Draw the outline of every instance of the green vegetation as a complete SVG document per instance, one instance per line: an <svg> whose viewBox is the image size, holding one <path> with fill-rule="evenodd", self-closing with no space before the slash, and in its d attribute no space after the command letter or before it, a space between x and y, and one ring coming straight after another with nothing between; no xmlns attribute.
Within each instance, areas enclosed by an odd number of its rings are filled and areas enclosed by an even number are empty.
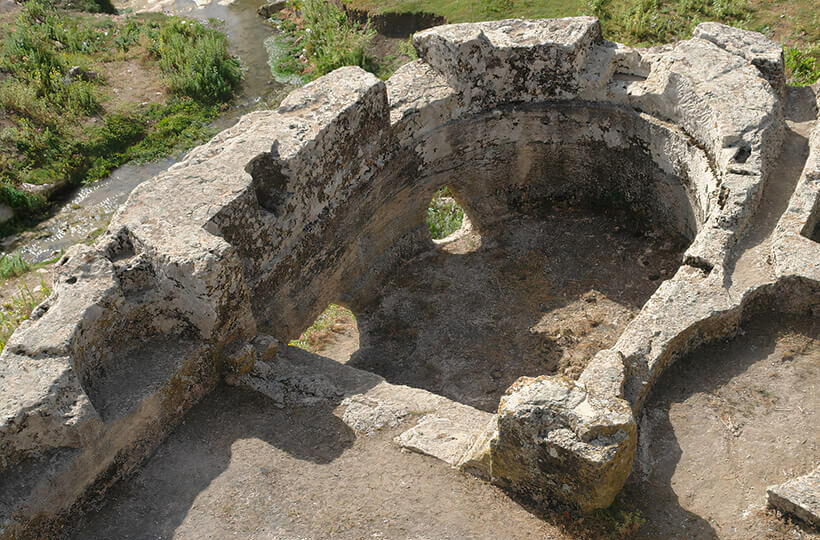
<svg viewBox="0 0 820 540"><path fill-rule="evenodd" d="M154 40L152 50L159 59L160 68L167 74L171 91L177 95L186 96L197 102L213 105L229 100L242 77L241 67L238 59L229 56L227 52L227 42L225 36L194 21L173 20L160 29L158 39Z"/></svg>
<svg viewBox="0 0 820 540"><path fill-rule="evenodd" d="M149 160L192 146L210 135L209 123L237 87L242 75L238 59L228 56L226 36L198 22L156 15L133 17L126 20L70 14L40 0L31 0L23 6L13 23L0 24L0 153L0 201L10 205L24 221L46 209L47 200L34 186L49 184L60 186L94 181L107 175L113 169L131 160ZM117 68L132 65L147 73L147 83L161 89L159 100L139 103L136 96L129 99L130 82L121 75L114 81L106 76ZM21 223L6 225L4 233Z"/></svg>
<svg viewBox="0 0 820 540"><path fill-rule="evenodd" d="M426 222L433 239L441 239L446 237L456 231L461 227L464 215L463 210L450 193L447 187L441 189L436 193L427 210Z"/></svg>
<svg viewBox="0 0 820 540"><path fill-rule="evenodd" d="M743 26L748 14L748 6L746 0L591 0L582 10L586 14L594 15L600 19L605 35L614 40L636 45L653 45L690 37L695 26L703 21L717 21L736 26Z"/></svg>
<svg viewBox="0 0 820 540"><path fill-rule="evenodd" d="M361 26L350 22L346 14L333 3L325 0L300 0L291 2L288 8L280 13L280 29L283 33L280 44L283 54L275 61L274 70L284 75L296 74L307 80L321 76L343 66L354 65L367 68L367 57L365 53L376 32L367 25Z"/></svg>
<svg viewBox="0 0 820 540"><path fill-rule="evenodd" d="M12 277L16 277L26 273L30 270L28 263L23 258L20 252L10 255L2 255L0 258L0 279L6 279Z"/></svg>
<svg viewBox="0 0 820 540"><path fill-rule="evenodd" d="M19 293L0 307L0 353L2 351L13 332L21 323L29 318L34 308L49 296L51 292L42 279L39 287L32 292L26 284L19 288Z"/></svg>
<svg viewBox="0 0 820 540"><path fill-rule="evenodd" d="M350 328L355 328L356 318L354 314L349 310L341 306L334 304L330 304L326 310L322 313L310 327L303 332L297 340L293 340L288 344L312 352L317 352L321 350L323 345L332 338L333 332L340 332Z"/></svg>
<svg viewBox="0 0 820 540"><path fill-rule="evenodd" d="M695 25L705 21L716 21L761 32L785 46L790 84L809 84L817 80L820 56L820 13L814 0L467 0L456 2L440 0L343 0L346 6L374 14L385 13L429 13L441 16L451 23L470 22L493 19L559 17L582 15L595 15L601 20L605 38L636 46L648 46L689 38Z"/></svg>
<svg viewBox="0 0 820 540"><path fill-rule="evenodd" d="M803 86L812 84L820 78L820 44L802 49L795 47L786 47L784 51L785 62L787 71L791 74L789 83L798 86Z"/></svg>

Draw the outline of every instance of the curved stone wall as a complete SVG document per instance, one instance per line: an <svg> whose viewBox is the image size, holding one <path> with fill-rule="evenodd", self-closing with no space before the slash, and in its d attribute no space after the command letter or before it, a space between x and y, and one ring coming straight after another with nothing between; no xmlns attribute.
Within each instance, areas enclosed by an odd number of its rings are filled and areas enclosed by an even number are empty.
<svg viewBox="0 0 820 540"><path fill-rule="evenodd" d="M701 26L692 40L653 49L636 49L605 41L595 18L447 25L415 34L414 45L421 56L384 82L357 68L342 68L290 94L278 110L253 113L192 152L180 164L137 188L94 246L76 246L59 262L53 296L12 336L0 360L0 470L21 495L9 508L0 508L0 529L6 536L46 534L101 496L110 484L137 466L192 405L226 374L241 378L269 348L270 335L284 342L298 335L329 302L365 303L368 285L385 280L397 263L430 247L423 216L434 190L449 185L480 232L515 212L534 214L558 199L586 205L616 205L691 242L678 273L662 285L613 347L596 355L578 381L557 377L523 378L509 388L489 429L462 459L462 466L536 500L558 498L586 509L609 505L629 474L636 443L635 415L663 369L696 344L733 333L745 305L762 289L800 287L789 310L816 310L818 267L802 254L816 247L799 225L816 218L816 171L807 171L776 232L772 252L777 271L739 286L732 278L737 266L736 245L751 221L778 158L783 135L782 66L757 56L778 57L779 46L767 41L754 47L729 36L755 36L722 26Z"/></svg>

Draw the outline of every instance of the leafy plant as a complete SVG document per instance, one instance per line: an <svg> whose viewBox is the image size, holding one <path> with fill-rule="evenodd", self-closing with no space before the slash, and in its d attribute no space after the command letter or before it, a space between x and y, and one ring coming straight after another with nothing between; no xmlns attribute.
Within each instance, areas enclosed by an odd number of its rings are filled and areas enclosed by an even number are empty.
<svg viewBox="0 0 820 540"><path fill-rule="evenodd" d="M238 59L229 55L227 51L227 40L225 35L194 21L178 20L163 28L153 49L159 58L159 65L168 76L171 90L176 94L189 97L197 101L208 104L220 103L230 98L242 79L241 65Z"/></svg>
<svg viewBox="0 0 820 540"><path fill-rule="evenodd" d="M464 213L461 207L450 194L447 187L441 189L436 193L427 210L426 222L433 239L442 239L460 229L463 221Z"/></svg>
<svg viewBox="0 0 820 540"><path fill-rule="evenodd" d="M23 259L21 253L18 252L10 255L3 255L0 258L0 279L6 279L12 277L16 277L25 273L30 270L28 263Z"/></svg>
<svg viewBox="0 0 820 540"><path fill-rule="evenodd" d="M789 78L789 83L798 86L806 86L815 83L820 77L820 44L803 49L792 47L784 47L784 53L785 65Z"/></svg>
<svg viewBox="0 0 820 540"><path fill-rule="evenodd" d="M292 2L288 10L280 13L279 29L285 36L275 44L280 56L274 61L274 70L282 75L297 74L306 79L316 78L343 66L356 65L364 68L368 67L367 49L376 33L368 23L363 26L351 22L343 11L332 2L324 0L302 0L298 2Z"/></svg>

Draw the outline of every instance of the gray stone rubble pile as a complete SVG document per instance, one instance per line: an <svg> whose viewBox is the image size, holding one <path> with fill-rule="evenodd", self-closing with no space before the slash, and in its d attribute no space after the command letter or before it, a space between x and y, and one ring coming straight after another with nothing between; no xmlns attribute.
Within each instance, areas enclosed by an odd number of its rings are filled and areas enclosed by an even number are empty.
<svg viewBox="0 0 820 540"><path fill-rule="evenodd" d="M609 506L630 473L637 440L635 417L657 378L675 359L703 342L733 335L745 314L765 308L804 313L817 308L820 249L809 237L818 216L820 133L813 134L811 156L790 204L773 233L770 273L741 287L730 278L735 249L754 216L780 150L784 129L782 51L758 34L709 23L699 26L693 39L648 50L604 41L596 18L528 20L442 26L415 34L413 42L420 56L384 82L355 67L342 68L293 92L277 110L251 113L167 171L137 188L95 245L72 247L57 265L54 293L13 335L0 358L0 486L14 497L0 500L0 538L50 536L104 496L107 488L139 466L193 404L225 377L270 393L286 407L294 384L325 392L317 380L296 379L264 365L276 357L276 344L298 336L330 302L364 306L369 284L383 282L400 262L432 246L423 218L434 191L447 184L479 232L519 212L534 214L552 199L592 205L618 192L630 210L691 243L678 273L662 284L612 348L598 353L578 381L557 377L522 378L509 389L495 416L478 415L472 436L464 436L466 411L427 418L398 442L437 455L424 434L456 429L460 435L442 451L445 460L539 502L563 501L587 509ZM371 425L401 416L402 408L348 394L348 406L365 412Z"/></svg>

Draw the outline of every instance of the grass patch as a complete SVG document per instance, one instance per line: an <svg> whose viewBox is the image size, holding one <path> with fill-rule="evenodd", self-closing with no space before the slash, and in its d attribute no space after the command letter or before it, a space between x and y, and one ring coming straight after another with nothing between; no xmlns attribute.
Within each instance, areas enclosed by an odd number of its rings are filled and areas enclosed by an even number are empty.
<svg viewBox="0 0 820 540"><path fill-rule="evenodd" d="M55 184L59 186L96 181L130 160L153 160L174 151L189 148L211 135L210 122L219 112L219 105L230 99L240 82L242 74L239 61L228 54L225 35L199 22L158 15L132 17L125 20L69 14L41 0L31 0L24 5L13 24L0 29L0 71L7 73L0 90L0 200L15 209L17 223L7 224L0 231L6 233L42 214L48 201L29 185ZM102 74L109 62L138 62L165 86L172 97L165 103L138 103L125 101L111 107L110 83Z"/></svg>
<svg viewBox="0 0 820 540"><path fill-rule="evenodd" d="M433 239L441 239L446 237L460 229L464 217L464 213L461 207L450 194L449 190L445 187L437 191L427 210L426 223Z"/></svg>
<svg viewBox="0 0 820 540"><path fill-rule="evenodd" d="M340 67L352 65L368 68L368 61L366 51L376 33L368 24L360 25L351 22L343 11L333 3L322 0L298 0L290 3L288 8L278 13L279 29L284 34L278 44L282 54L274 61L273 70L281 75L297 75L307 81L328 73Z"/></svg>
<svg viewBox="0 0 820 540"><path fill-rule="evenodd" d="M332 337L333 333L342 331L347 328L355 326L356 318L354 314L349 310L341 306L334 304L330 304L326 310L316 319L314 323L301 334L299 338L290 342L289 345L301 348L311 352L316 352L321 350L324 344L328 342Z"/></svg>
<svg viewBox="0 0 820 540"><path fill-rule="evenodd" d="M789 84L797 86L805 86L810 85L816 82L820 79L820 44L802 49L797 47L786 47L784 50L784 56L786 69L789 79Z"/></svg>
<svg viewBox="0 0 820 540"><path fill-rule="evenodd" d="M213 105L230 100L242 77L241 65L238 59L227 54L227 41L225 35L194 21L175 19L160 28L157 39L153 39L152 50L159 59L159 66L167 75L171 91L177 95L189 97L196 102Z"/></svg>
<svg viewBox="0 0 820 540"><path fill-rule="evenodd" d="M735 26L744 26L749 15L749 4L744 0L591 0L580 10L585 14L594 15L600 19L605 34L608 38L633 45L644 46L669 42L690 37L695 26L706 21L718 21Z"/></svg>
<svg viewBox="0 0 820 540"><path fill-rule="evenodd" d="M46 286L44 280L41 279L40 286L33 291L25 285L19 288L19 292L8 301L0 307L0 353L2 351L13 332L21 323L29 318L34 308L47 298L51 294L51 290Z"/></svg>
<svg viewBox="0 0 820 540"><path fill-rule="evenodd" d="M10 255L3 255L0 258L0 279L6 279L12 277L16 277L26 273L30 270L28 263L23 259L21 253L18 252Z"/></svg>

